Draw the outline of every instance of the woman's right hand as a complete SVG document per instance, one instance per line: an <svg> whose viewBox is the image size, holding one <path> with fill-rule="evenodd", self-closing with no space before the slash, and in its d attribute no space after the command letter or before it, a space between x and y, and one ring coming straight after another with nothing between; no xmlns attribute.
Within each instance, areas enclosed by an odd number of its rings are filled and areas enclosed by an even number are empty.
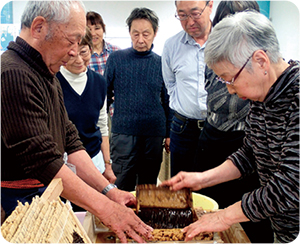
<svg viewBox="0 0 300 244"><path fill-rule="evenodd" d="M171 190L177 191L183 188L189 188L194 191L196 191L202 189L201 184L201 173L184 172L182 171L170 179L163 182L162 182L161 186L169 186Z"/></svg>

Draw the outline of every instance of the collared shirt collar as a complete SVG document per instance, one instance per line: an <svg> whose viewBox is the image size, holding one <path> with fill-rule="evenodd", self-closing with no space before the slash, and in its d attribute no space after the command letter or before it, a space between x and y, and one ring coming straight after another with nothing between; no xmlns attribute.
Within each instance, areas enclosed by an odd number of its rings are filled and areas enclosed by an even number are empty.
<svg viewBox="0 0 300 244"><path fill-rule="evenodd" d="M107 50L105 51L109 50L109 48L106 42L105 41L104 39L103 42L103 49Z"/></svg>
<svg viewBox="0 0 300 244"><path fill-rule="evenodd" d="M197 44L197 43L192 36L191 36L186 32L184 30L184 34L181 40L180 41L185 44L193 45ZM213 29L212 23L211 21L211 26L210 33L211 33ZM206 42L205 42L202 47L202 48L206 46Z"/></svg>
<svg viewBox="0 0 300 244"><path fill-rule="evenodd" d="M182 43L187 44L194 45L196 42L192 36L191 36L186 32L184 32L184 34L181 40Z"/></svg>
<svg viewBox="0 0 300 244"><path fill-rule="evenodd" d="M108 45L107 44L103 38L103 49L101 53L99 54L95 51L92 53L99 57L102 55L104 54L102 53L106 53L109 49Z"/></svg>

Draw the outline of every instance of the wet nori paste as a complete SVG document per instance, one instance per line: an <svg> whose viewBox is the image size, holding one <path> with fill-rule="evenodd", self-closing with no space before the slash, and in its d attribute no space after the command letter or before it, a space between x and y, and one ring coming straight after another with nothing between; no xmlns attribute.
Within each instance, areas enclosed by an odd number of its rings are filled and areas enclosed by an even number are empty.
<svg viewBox="0 0 300 244"><path fill-rule="evenodd" d="M183 228L189 225L194 222L194 215L192 209L181 209L161 208L143 208L138 212L138 216L142 219L141 220L150 226L155 229L164 229Z"/></svg>

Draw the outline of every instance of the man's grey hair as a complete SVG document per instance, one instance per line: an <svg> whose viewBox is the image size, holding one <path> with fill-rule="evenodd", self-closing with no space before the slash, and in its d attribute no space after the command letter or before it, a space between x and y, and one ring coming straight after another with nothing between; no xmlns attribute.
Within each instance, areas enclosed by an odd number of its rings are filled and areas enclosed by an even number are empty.
<svg viewBox="0 0 300 244"><path fill-rule="evenodd" d="M228 61L236 67L240 68L253 53L258 50L265 50L272 63L277 63L281 57L278 40L274 29L269 19L262 14L252 11L245 11L226 17L215 26L207 41L205 49L205 61L209 68L217 63L223 61ZM251 71L251 62L249 62L246 68Z"/></svg>
<svg viewBox="0 0 300 244"><path fill-rule="evenodd" d="M177 8L177 2L179 1L175 0L175 5ZM210 1L211 0L206 0L206 4L208 4Z"/></svg>
<svg viewBox="0 0 300 244"><path fill-rule="evenodd" d="M73 7L77 7L81 8L85 11L84 4L80 1L64 0L59 1L29 1L26 6L22 15L21 20L21 28L25 27L30 28L33 21L37 16L41 16L45 18L47 22L66 23L69 21L70 16L70 12Z"/></svg>

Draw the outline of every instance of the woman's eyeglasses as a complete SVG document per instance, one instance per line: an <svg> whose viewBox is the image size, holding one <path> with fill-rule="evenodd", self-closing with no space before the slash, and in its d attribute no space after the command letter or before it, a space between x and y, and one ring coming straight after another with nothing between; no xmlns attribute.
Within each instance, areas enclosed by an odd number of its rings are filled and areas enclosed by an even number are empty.
<svg viewBox="0 0 300 244"><path fill-rule="evenodd" d="M240 74L243 70L251 58L252 58L253 54L247 59L247 61L245 63L238 72L232 79L231 81L227 81L220 77L216 77L216 80L224 84L233 85L235 81Z"/></svg>

